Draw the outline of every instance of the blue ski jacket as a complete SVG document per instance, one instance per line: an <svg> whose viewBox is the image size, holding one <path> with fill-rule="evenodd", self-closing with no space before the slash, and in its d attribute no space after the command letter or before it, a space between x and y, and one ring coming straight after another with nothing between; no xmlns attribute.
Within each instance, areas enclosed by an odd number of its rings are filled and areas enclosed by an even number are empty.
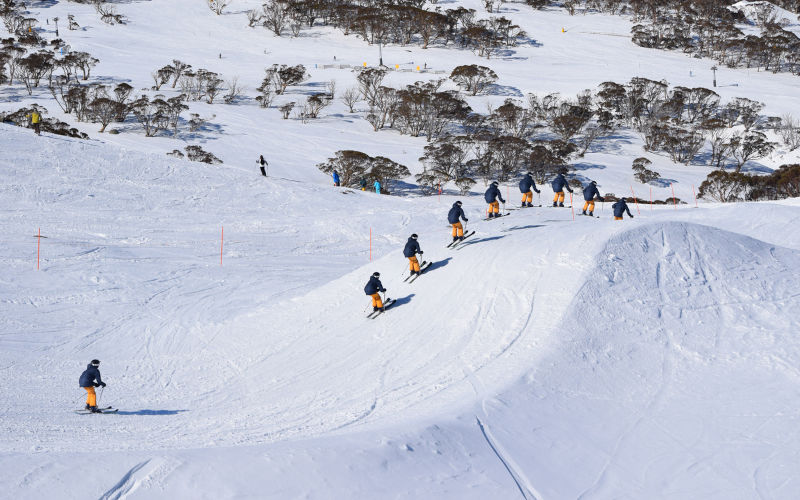
<svg viewBox="0 0 800 500"><path fill-rule="evenodd" d="M334 183L339 184L340 182L340 178L337 172L334 171L332 175Z"/></svg>
<svg viewBox="0 0 800 500"><path fill-rule="evenodd" d="M620 199L612 206L614 215L616 217L623 217L623 212L627 212L628 216L632 218L632 215L627 204L624 199Z"/></svg>
<svg viewBox="0 0 800 500"><path fill-rule="evenodd" d="M451 224L455 224L459 222L459 219L463 219L466 223L468 220L465 216L463 209L455 203L454 203L448 213L448 222Z"/></svg>
<svg viewBox="0 0 800 500"><path fill-rule="evenodd" d="M379 292L383 292L387 291L383 287L379 279L373 276L370 279L364 289L366 295L372 295Z"/></svg>
<svg viewBox="0 0 800 500"><path fill-rule="evenodd" d="M491 203L495 202L498 198L503 204L506 201L502 197L500 191L497 186L491 184L489 188L485 193L485 200L487 203Z"/></svg>
<svg viewBox="0 0 800 500"><path fill-rule="evenodd" d="M95 380L98 384L102 382L100 373L98 368L90 364L87 365L87 369L80 375L79 382L79 387L91 387L95 385Z"/></svg>
<svg viewBox="0 0 800 500"><path fill-rule="evenodd" d="M538 193L540 192L536 187L535 183L532 177L526 174L522 179L519 184L519 188L522 193L526 193L532 190Z"/></svg>
<svg viewBox="0 0 800 500"><path fill-rule="evenodd" d="M601 202L605 200L600 194L597 188L596 184L591 184L591 182L588 186L583 189L583 194L585 201L589 201L593 200L596 195Z"/></svg>
<svg viewBox="0 0 800 500"><path fill-rule="evenodd" d="M409 238L404 248L403 253L406 258L409 258L414 256L421 251L419 243L413 238L409 237Z"/></svg>
<svg viewBox="0 0 800 500"><path fill-rule="evenodd" d="M563 174L558 174L556 178L552 181L551 185L554 192L561 192L565 187L571 194L573 191L569 186L567 181Z"/></svg>

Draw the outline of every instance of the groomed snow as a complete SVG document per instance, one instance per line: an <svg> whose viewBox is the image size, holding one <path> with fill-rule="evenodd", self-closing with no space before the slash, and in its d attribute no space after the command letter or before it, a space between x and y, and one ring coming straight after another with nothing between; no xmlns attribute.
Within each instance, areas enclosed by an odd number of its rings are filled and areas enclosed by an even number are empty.
<svg viewBox="0 0 800 500"><path fill-rule="evenodd" d="M384 196L336 188L313 165L345 147L388 156L416 170L425 140L372 130L360 117L336 108L318 123L303 125L247 102L237 107L192 104L192 111L216 116L217 129L190 138L145 138L133 127L118 135L96 134L95 125L80 124L93 140L78 141L0 124L0 396L0 496L12 498L475 498L794 498L799 488L798 398L800 354L797 271L800 260L799 200L771 203L631 208L636 218L612 221L609 206L597 205L598 219L574 217L569 209L537 208L515 211L499 221L483 222L483 197L462 197L475 236L459 250L445 250L450 231L444 216L456 197ZM219 19L199 2L159 1L118 4L132 24L107 28L88 5L41 2L31 8L39 18L75 12L85 31L65 34L75 50L87 50L101 58L96 74L134 79L137 88L149 85L149 72L175 58L246 79L252 90L266 64L342 60L355 65L371 47L334 31L318 30L296 41L245 28L245 0ZM630 44L626 19L593 15L570 17L555 9L533 14L520 4L503 5L542 46L519 48L517 56L489 61L501 77L496 94L475 99L474 108L528 91L572 93L610 79L622 82L637 75L693 86L706 63L677 54L642 50ZM623 135L617 144L588 154L579 172L600 181L601 191L647 197L646 186L631 184L630 161L643 153L637 137ZM731 70L720 94L764 100L769 115L800 108L794 92L796 77ZM101 402L121 408L118 415L77 415L85 397L76 380L91 358L99 358L106 387ZM456 53L460 63L487 63L464 50L385 47L384 59L450 69ZM433 267L413 285L402 283L402 245L414 231ZM397 307L374 321L364 318L369 302L361 288L377 269ZM709 169L676 165L650 154L685 201ZM173 159L163 152L197 142L226 161L219 167ZM350 70L311 71L313 85L335 77L343 89ZM253 162L259 153L269 153L271 177L260 177ZM783 150L753 168L775 166L797 157ZM392 85L433 75L393 73ZM503 185L509 208L518 204L518 189ZM57 107L43 94L33 96L54 113ZM657 187L654 197L671 196L670 187Z"/></svg>

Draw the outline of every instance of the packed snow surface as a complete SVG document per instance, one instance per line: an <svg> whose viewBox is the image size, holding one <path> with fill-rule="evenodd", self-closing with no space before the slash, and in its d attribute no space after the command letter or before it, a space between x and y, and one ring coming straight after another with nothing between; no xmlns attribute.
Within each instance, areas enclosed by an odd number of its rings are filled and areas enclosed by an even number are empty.
<svg viewBox="0 0 800 500"><path fill-rule="evenodd" d="M598 220L547 206L552 192L543 186L542 207L516 210L498 221L485 221L482 196L416 196L409 177L394 197L336 188L313 166L341 148L386 155L417 172L425 139L372 131L360 115L347 113L338 103L319 122L284 121L248 100L236 106L192 104L192 111L213 117L208 128L190 136L146 138L129 122L119 135L97 134L95 125L79 124L93 139L82 141L0 125L0 390L0 481L3 498L109 499L166 498L682 498L796 498L800 485L799 339L800 202L653 207L631 205L635 219L611 220L610 207L597 204ZM292 100L336 77L340 89L355 83L351 70L310 68L333 60L356 66L375 48L322 27L293 40L246 28L243 10L261 2L234 2L232 11L217 18L200 2L158 0L117 4L130 21L127 26L105 27L89 5L34 1L30 11L42 18L74 12L84 29L68 35L74 50L87 50L101 59L95 74L131 79L137 88L150 86L150 72L176 58L258 85L266 64L304 62L313 76ZM609 80L623 82L636 75L694 87L712 62L632 46L628 19L594 15L571 17L554 8L532 15L523 4L503 4L502 13L515 17L537 42L491 62L501 78L491 94L470 100L475 110L535 91L571 94ZM598 178L602 192L646 196L648 187L631 182L630 159L643 154L639 137L623 130L620 140L591 151L577 167L582 179ZM721 96L761 99L771 114L800 109L795 76L720 70ZM486 63L469 52L452 48L384 47L384 58L410 68L422 63L448 73L455 64ZM650 154L666 183L652 187L656 197L690 199L709 168L679 165ZM77 377L94 357L107 384L99 402L120 408L117 415L76 415L85 398ZM410 234L416 232L431 269L412 285L402 282L408 265L400 250ZM370 302L361 289L375 270L397 304L375 320L365 318ZM453 251L445 212L460 198L475 235ZM215 166L172 159L164 152L197 142L226 161ZM434 77L435 73L394 72L389 78L394 86ZM751 167L761 171L796 158L784 150ZM270 158L270 178L261 177L252 161L263 152ZM501 186L509 208L516 207L519 192L513 183ZM13 91L3 87L3 111L21 106ZM32 96L58 117L57 108L45 93Z"/></svg>

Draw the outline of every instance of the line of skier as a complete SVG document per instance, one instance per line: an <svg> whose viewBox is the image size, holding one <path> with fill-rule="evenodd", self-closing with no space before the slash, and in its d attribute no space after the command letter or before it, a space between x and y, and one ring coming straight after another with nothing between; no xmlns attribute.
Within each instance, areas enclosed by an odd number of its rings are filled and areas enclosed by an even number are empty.
<svg viewBox="0 0 800 500"><path fill-rule="evenodd" d="M460 201L455 201L449 211L447 218L452 230L452 245L465 239L464 227L461 222L468 222ZM503 216L500 212L500 203L506 204L499 189L499 182L493 180L484 194L484 199L488 203L487 216L489 220ZM410 277L421 275L420 264L416 256L424 254L418 242L418 236L415 232L409 238L402 253L409 261ZM370 296L372 300L373 313L383 309L385 305L380 294L387 292L380 280L380 272L374 272L370 278L364 290L366 295ZM600 195L596 181L592 180L583 189L584 203L581 215L594 216L595 199L604 202L605 198ZM542 193L537 188L531 172L527 172L520 181L519 188L522 194L521 208L532 207L533 192ZM554 194L552 207L564 207L565 196L564 189L571 193L574 193L563 173L559 173L551 183ZM633 218L624 198L620 198L612 207L615 220L623 220L624 213Z"/></svg>

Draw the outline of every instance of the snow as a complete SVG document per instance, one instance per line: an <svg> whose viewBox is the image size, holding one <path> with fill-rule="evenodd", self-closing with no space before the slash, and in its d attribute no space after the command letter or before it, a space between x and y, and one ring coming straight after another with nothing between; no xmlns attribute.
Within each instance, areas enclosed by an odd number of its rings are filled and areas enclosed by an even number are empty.
<svg viewBox="0 0 800 500"><path fill-rule="evenodd" d="M424 140L371 130L361 117L333 108L321 121L304 125L248 102L239 106L191 105L221 127L194 137L144 138L133 126L119 135L97 134L92 125L80 125L93 139L84 142L0 124L0 305L0 430L0 481L10 498L754 498L794 498L800 464L797 401L800 352L796 270L800 261L800 202L630 207L636 218L615 222L601 203L596 210L601 219L573 217L570 209L531 208L491 222L481 220L485 206L481 197L386 196L335 188L313 165L343 148L392 157L416 171ZM68 34L74 49L98 54L97 74L133 79L137 88L149 85L149 72L175 57L226 74L237 72L254 88L266 64L342 60L355 65L372 46L325 29L295 41L244 28L245 1L233 4L237 13L215 17L198 1L120 3L130 25L104 27L89 6L59 2L32 8L41 18L73 12L86 30ZM517 16L542 47L520 47L516 56L489 61L509 89L570 94L612 78L622 82L635 75L692 85L687 69L706 62L635 47L624 37L630 26L625 19L593 15L570 17L557 10L533 13L519 4L506 4L502 13ZM623 137L617 146L586 155L587 176L599 178L602 190L648 197L630 178L630 160L643 154L637 137ZM719 88L724 97L747 96L767 102L768 114L800 109L790 76L729 70L741 86ZM106 387L101 402L121 408L118 415L77 415L85 396L75 382L91 358L99 358ZM450 69L454 61L485 63L464 50L385 47L384 58ZM414 231L433 267L413 285L403 283L402 245ZM706 167L675 165L655 155L662 177L675 179L676 196L686 199L707 173ZM455 199L462 199L475 235L458 250L444 249L451 236L444 215ZM364 318L369 302L361 288L376 269L397 305L374 321ZM163 152L197 141L226 161L216 166L168 158ZM315 70L309 86L336 77L340 89L353 81L349 70ZM251 161L268 150L271 177L262 178ZM430 73L392 73L391 84L437 76ZM475 97L476 103L501 102L505 95ZM518 204L518 191L507 186L509 208ZM55 114L56 106L43 94L33 96ZM773 167L794 157L788 155L762 160ZM654 188L655 197L671 196L668 188ZM598 56L578 67L592 47ZM2 109L17 109L19 102L2 102ZM264 61L265 45L277 58Z"/></svg>

